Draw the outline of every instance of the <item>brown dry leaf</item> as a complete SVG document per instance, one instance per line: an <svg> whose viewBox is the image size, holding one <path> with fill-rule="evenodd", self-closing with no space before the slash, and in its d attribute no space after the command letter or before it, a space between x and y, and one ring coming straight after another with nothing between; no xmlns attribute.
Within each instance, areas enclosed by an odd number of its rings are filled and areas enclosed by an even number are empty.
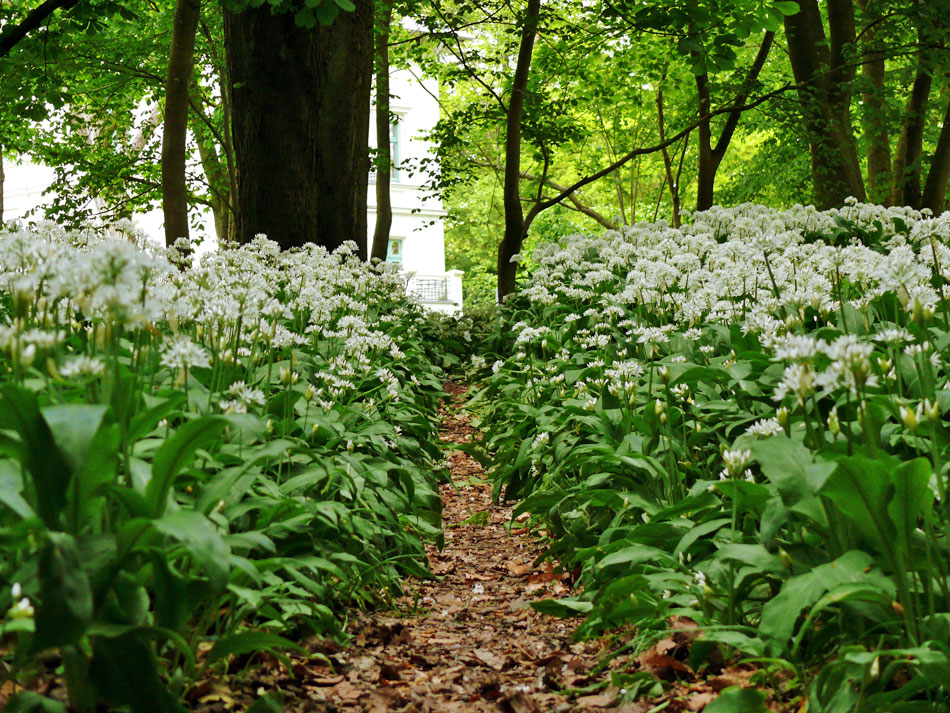
<svg viewBox="0 0 950 713"><path fill-rule="evenodd" d="M506 713L541 713L541 708L535 699L523 691L518 691L499 700L498 704L502 711Z"/></svg>
<svg viewBox="0 0 950 713"><path fill-rule="evenodd" d="M310 678L309 682L317 686L326 686L328 687L335 686L345 680L343 674L339 675L326 677L314 677Z"/></svg>
<svg viewBox="0 0 950 713"><path fill-rule="evenodd" d="M643 669L657 677L666 680L673 678L678 673L683 673L687 674L691 673L690 669L681 662L671 656L659 654L648 651L638 657L638 661Z"/></svg>
<svg viewBox="0 0 950 713"><path fill-rule="evenodd" d="M497 671L501 671L504 667L507 661L507 657L498 656L498 655L488 649L478 648L473 651L473 654L476 658L487 666Z"/></svg>
<svg viewBox="0 0 950 713"><path fill-rule="evenodd" d="M606 708L612 706L616 702L617 694L617 689L609 689L601 694L589 695L577 698L575 702L579 706L595 708Z"/></svg>
<svg viewBox="0 0 950 713"><path fill-rule="evenodd" d="M521 564L511 561L507 563L507 568L510 573L515 576L523 576L533 571L534 567L530 564Z"/></svg>
<svg viewBox="0 0 950 713"><path fill-rule="evenodd" d="M702 710L717 697L717 693L707 692L700 692L690 696L687 702L687 706L688 710L697 712Z"/></svg>
<svg viewBox="0 0 950 713"><path fill-rule="evenodd" d="M344 681L334 686L332 690L334 694L344 700L357 700L365 693L356 688L351 682L343 680Z"/></svg>
<svg viewBox="0 0 950 713"><path fill-rule="evenodd" d="M709 679L707 682L711 689L717 693L731 686L748 686L752 671L734 670L725 671L722 675Z"/></svg>

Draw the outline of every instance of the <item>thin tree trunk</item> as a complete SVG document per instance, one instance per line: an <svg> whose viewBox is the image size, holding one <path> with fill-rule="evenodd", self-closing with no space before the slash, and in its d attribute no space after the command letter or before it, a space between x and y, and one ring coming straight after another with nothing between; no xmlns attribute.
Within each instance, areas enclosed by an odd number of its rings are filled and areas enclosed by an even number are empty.
<svg viewBox="0 0 950 713"><path fill-rule="evenodd" d="M704 73L695 76L697 95L698 112L701 122L698 127L697 203L696 210L701 211L709 209L714 204L714 189L715 177L719 162L716 160L711 143L711 120L709 116L711 109L711 98L708 74ZM665 152L663 162L668 163ZM664 140L661 132L660 141Z"/></svg>
<svg viewBox="0 0 950 713"><path fill-rule="evenodd" d="M865 38L862 48L862 75L865 85L862 94L862 114L863 128L867 144L868 186L868 197L872 202L884 204L888 202L890 190L891 170L891 156L887 117L885 80L886 62L881 40L880 13L874 0L857 0L858 4L868 21L868 28L864 34Z"/></svg>
<svg viewBox="0 0 950 713"><path fill-rule="evenodd" d="M852 0L827 0L829 34L826 38L818 0L799 0L800 12L784 18L791 66L796 83L800 86L799 95L806 134L808 138L816 203L823 210L840 204L849 196L865 201L866 196L850 117L851 85L856 71L845 55L856 39Z"/></svg>
<svg viewBox="0 0 950 713"><path fill-rule="evenodd" d="M950 178L950 100L948 102L941 129L924 188L922 199L922 207L930 209L935 215L939 215L945 210L947 185Z"/></svg>
<svg viewBox="0 0 950 713"><path fill-rule="evenodd" d="M697 210L706 210L713 206L714 200L715 178L719 167L727 151L739 123L743 110L737 109L728 113L715 148L711 144L711 126L708 118L698 126L699 140L699 155L697 179ZM767 59L774 40L774 32L765 32L757 54L739 90L733 100L733 106L740 107L746 102ZM711 111L711 98L708 85L708 75L704 73L696 77L700 117L707 117Z"/></svg>
<svg viewBox="0 0 950 713"><path fill-rule="evenodd" d="M390 69L388 44L393 11L393 0L379 0L375 43L376 67L376 108L377 178L375 187L376 197L376 220L372 245L371 258L386 261L392 220L391 190L392 158L390 148Z"/></svg>
<svg viewBox="0 0 950 713"><path fill-rule="evenodd" d="M914 82L905 106L893 164L893 181L891 189L891 202L896 205L903 205L919 208L921 204L921 161L926 117L933 77L933 57L931 51L922 48L926 41L923 28L918 26L918 42L921 47Z"/></svg>
<svg viewBox="0 0 950 713"><path fill-rule="evenodd" d="M166 245L170 246L177 238L189 238L188 211L188 198L186 180L186 145L191 79L193 74L195 37L200 16L200 0L178 0L175 12L165 90L165 104L162 149L162 187Z"/></svg>
<svg viewBox="0 0 950 713"><path fill-rule="evenodd" d="M664 147L661 151L666 178L666 183L670 190L672 205L672 221L674 227L679 227L680 212L679 188L672 170L672 163L668 148ZM657 92L656 98L658 123L657 124L660 143L666 142L663 100L663 94L662 89ZM656 208L658 213L659 200ZM656 212L654 218L656 220Z"/></svg>
<svg viewBox="0 0 950 713"><path fill-rule="evenodd" d="M367 257L368 140L371 84L373 72L373 0L355 0L356 8L351 12L341 11L331 25L307 29L296 26L293 13L272 14L269 5L237 13L225 12L225 35L231 103L234 151L238 187L236 204L238 241L246 243L262 232L285 248L312 242L332 250L349 241L355 242L361 260Z"/></svg>
<svg viewBox="0 0 950 713"><path fill-rule="evenodd" d="M4 193L5 177L3 157L2 152L3 148L0 144L0 229L2 229L4 222L3 216L4 212L4 199L3 195Z"/></svg>
<svg viewBox="0 0 950 713"><path fill-rule="evenodd" d="M520 252L525 237L524 216L522 209L520 193L520 175L521 135L524 104L532 55L540 14L540 0L528 0L526 13L522 29L517 62L512 84L512 90L506 117L505 156L505 167L503 191L503 202L505 214L505 232L498 249L497 269L499 301L503 300L515 287L517 265L511 259Z"/></svg>

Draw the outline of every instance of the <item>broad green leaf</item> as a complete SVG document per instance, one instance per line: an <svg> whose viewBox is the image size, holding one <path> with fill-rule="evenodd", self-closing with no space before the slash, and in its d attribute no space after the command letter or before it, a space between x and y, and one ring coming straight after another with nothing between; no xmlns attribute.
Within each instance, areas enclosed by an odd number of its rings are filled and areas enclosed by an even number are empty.
<svg viewBox="0 0 950 713"><path fill-rule="evenodd" d="M24 486L20 467L11 460L5 459L0 461L0 502L6 506L24 520L37 516L30 505L24 498L22 494Z"/></svg>
<svg viewBox="0 0 950 713"><path fill-rule="evenodd" d="M861 456L854 456L840 460L837 468L824 484L822 494L829 498L841 512L845 514L858 531L882 552L888 551L896 535L894 524L888 514L888 507L894 495L889 468L881 459L871 459Z"/></svg>
<svg viewBox="0 0 950 713"><path fill-rule="evenodd" d="M797 620L804 610L809 608L829 590L843 583L859 581L867 577L865 569L871 566L873 558L863 551L853 550L846 553L834 561L816 567L807 573L790 578L783 585L779 593L770 599L763 608L758 633L762 638L770 640L782 650L795 629Z"/></svg>
<svg viewBox="0 0 950 713"><path fill-rule="evenodd" d="M262 631L245 630L230 634L218 640L209 651L205 659L204 668L230 656L263 651L275 652L285 650L292 650L302 654L307 654L307 651L294 642L274 634Z"/></svg>
<svg viewBox="0 0 950 713"><path fill-rule="evenodd" d="M566 598L561 600L550 599L534 601L530 602L531 608L543 614L563 618L571 617L590 612L593 608L592 602Z"/></svg>
<svg viewBox="0 0 950 713"><path fill-rule="evenodd" d="M230 552L223 538L211 521L202 514L187 510L181 510L167 514L153 523L156 529L181 543L185 548L202 567L216 589L223 589L226 584L230 566Z"/></svg>
<svg viewBox="0 0 950 713"><path fill-rule="evenodd" d="M162 419L166 418L183 406L185 399L185 395L179 391L161 401L147 410L136 415L132 418L129 427L128 438L130 442L134 442L152 432Z"/></svg>
<svg viewBox="0 0 950 713"><path fill-rule="evenodd" d="M150 644L137 633L132 632L116 637L95 637L93 641L93 655L90 667L90 678L104 701L113 706L128 706L133 713L165 713L179 710L159 677L155 657Z"/></svg>
<svg viewBox="0 0 950 713"><path fill-rule="evenodd" d="M737 686L732 686L723 690L718 697L711 702L703 709L704 713L766 713L767 709L765 695L759 690L752 688L744 688Z"/></svg>
<svg viewBox="0 0 950 713"><path fill-rule="evenodd" d="M905 558L909 555L911 534L916 527L919 519L929 511L933 504L935 497L929 485L932 473L930 461L924 458L918 458L902 464L891 472L891 477L894 487L894 494L887 506L887 512L896 527L899 549Z"/></svg>
<svg viewBox="0 0 950 713"><path fill-rule="evenodd" d="M797 14L800 10L799 3L788 0L780 0L772 3L774 8L786 16Z"/></svg>
<svg viewBox="0 0 950 713"><path fill-rule="evenodd" d="M23 691L13 695L7 702L3 709L4 713L67 713L67 709L65 705L59 701L45 697L33 692L27 691Z"/></svg>
<svg viewBox="0 0 950 713"><path fill-rule="evenodd" d="M31 474L30 486L34 509L50 529L58 529L58 519L66 503L66 495L69 484L70 470L56 446L54 439L46 422L42 417L35 396L31 391L13 384L3 386L0 401L0 428L16 431L24 444L23 463Z"/></svg>
<svg viewBox="0 0 950 713"><path fill-rule="evenodd" d="M87 459L93 440L102 423L108 409L105 405L82 404L65 404L45 407L41 411L44 419L48 425L59 451L73 474L78 473Z"/></svg>
<svg viewBox="0 0 950 713"><path fill-rule="evenodd" d="M715 532L731 522L731 518L721 518L693 526L680 540L673 553L674 558L682 553L689 552L691 546L698 540Z"/></svg>
<svg viewBox="0 0 950 713"><path fill-rule="evenodd" d="M35 632L31 650L40 651L49 648L76 644L91 621L93 613L93 598L90 584L82 564L74 538L66 533L50 532L39 562L40 593L41 601L36 613Z"/></svg>
<svg viewBox="0 0 950 713"><path fill-rule="evenodd" d="M206 416L185 423L156 451L152 466L152 476L146 488L145 498L155 516L160 516L166 508L168 497L176 477L192 463L197 450L206 446L218 437L223 431L227 424L225 419L214 416Z"/></svg>

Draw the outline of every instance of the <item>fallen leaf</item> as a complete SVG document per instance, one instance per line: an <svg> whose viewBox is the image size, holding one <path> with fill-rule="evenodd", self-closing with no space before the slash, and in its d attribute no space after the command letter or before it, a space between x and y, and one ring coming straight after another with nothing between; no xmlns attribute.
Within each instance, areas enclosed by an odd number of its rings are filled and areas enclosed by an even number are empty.
<svg viewBox="0 0 950 713"><path fill-rule="evenodd" d="M669 680L675 677L677 673L691 673L690 669L681 662L671 656L652 653L648 651L637 658L642 668L658 678Z"/></svg>
<svg viewBox="0 0 950 713"><path fill-rule="evenodd" d="M541 709L537 702L534 698L522 691L517 691L512 694L506 696L498 701L499 708L506 713L541 713Z"/></svg>
<svg viewBox="0 0 950 713"><path fill-rule="evenodd" d="M489 667L497 671L501 671L504 667L507 661L507 657L502 657L487 649L479 648L473 651L473 655L480 661Z"/></svg>
<svg viewBox="0 0 950 713"><path fill-rule="evenodd" d="M575 702L578 706L598 708L604 708L612 706L616 702L617 694L616 690L607 689L604 693L579 697Z"/></svg>
<svg viewBox="0 0 950 713"><path fill-rule="evenodd" d="M326 677L312 677L309 682L318 686L335 686L345 680L342 674L341 675Z"/></svg>
<svg viewBox="0 0 950 713"><path fill-rule="evenodd" d="M356 688L351 682L345 680L333 687L333 693L337 696L344 700L357 700L365 693Z"/></svg>
<svg viewBox="0 0 950 713"><path fill-rule="evenodd" d="M516 576L523 576L533 571L534 567L529 564L521 564L514 562L507 562L507 568L510 573Z"/></svg>
<svg viewBox="0 0 950 713"><path fill-rule="evenodd" d="M702 692L690 696L687 702L687 708L691 711L701 711L713 700L717 697L717 694L709 692Z"/></svg>

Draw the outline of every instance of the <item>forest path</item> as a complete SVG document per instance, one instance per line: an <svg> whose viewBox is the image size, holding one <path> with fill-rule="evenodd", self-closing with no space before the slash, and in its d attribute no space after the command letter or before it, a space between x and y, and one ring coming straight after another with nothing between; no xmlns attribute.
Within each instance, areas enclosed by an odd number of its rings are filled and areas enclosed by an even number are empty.
<svg viewBox="0 0 950 713"><path fill-rule="evenodd" d="M308 665L301 683L308 700L287 701L286 710L437 713L591 711L607 708L628 713L649 710L632 704L616 707L614 690L572 698L557 691L586 686L591 682L588 674L604 651L599 642L577 643L570 638L576 623L541 615L528 606L530 600L567 595L570 575L554 575L549 565L533 565L540 551L533 537L514 522L510 532L511 508L492 504L491 490L478 463L462 451L450 451L448 458L453 482L441 487L445 548L429 547L428 554L435 580L409 582L394 611L361 613L348 627L353 637L349 645L330 654L334 668ZM442 441L460 444L470 442L474 432L466 416L457 412L467 387L451 382L444 385L453 402L443 409Z"/></svg>

